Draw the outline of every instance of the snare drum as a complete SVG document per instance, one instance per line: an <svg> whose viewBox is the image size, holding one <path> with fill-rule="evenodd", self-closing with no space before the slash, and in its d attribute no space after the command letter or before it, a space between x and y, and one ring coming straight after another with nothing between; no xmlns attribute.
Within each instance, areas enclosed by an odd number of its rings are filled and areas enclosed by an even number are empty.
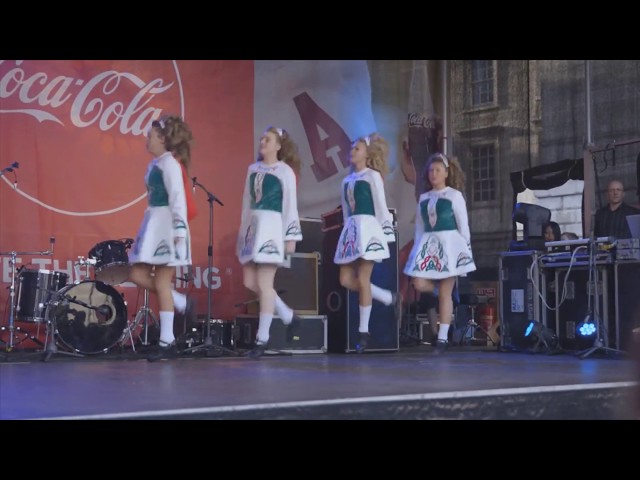
<svg viewBox="0 0 640 480"><path fill-rule="evenodd" d="M127 251L128 246L124 242L117 240L109 240L97 244L88 252L88 258L96 258L95 271L95 279L109 285L118 285L125 282L128 278L130 269Z"/></svg>
<svg viewBox="0 0 640 480"><path fill-rule="evenodd" d="M53 294L64 287L67 283L68 279L68 275L62 272L45 270L22 270L18 277L18 295L16 305L16 316L18 320L25 322L44 322L47 305Z"/></svg>

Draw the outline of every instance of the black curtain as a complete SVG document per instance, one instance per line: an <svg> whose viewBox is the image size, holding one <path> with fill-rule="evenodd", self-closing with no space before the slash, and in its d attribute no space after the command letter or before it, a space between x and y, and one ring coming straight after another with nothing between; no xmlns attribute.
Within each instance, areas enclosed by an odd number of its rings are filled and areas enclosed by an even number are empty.
<svg viewBox="0 0 640 480"><path fill-rule="evenodd" d="M534 190L548 190L562 185L569 180L584 180L584 163L582 158L577 159L566 159L550 164L537 166L524 170L510 173L510 178L513 189L513 199L512 204L514 208L517 201L517 195L527 189ZM514 241L517 236L516 222L512 222L512 237ZM583 212L584 210L584 195L583 197ZM640 155L638 159L640 165Z"/></svg>

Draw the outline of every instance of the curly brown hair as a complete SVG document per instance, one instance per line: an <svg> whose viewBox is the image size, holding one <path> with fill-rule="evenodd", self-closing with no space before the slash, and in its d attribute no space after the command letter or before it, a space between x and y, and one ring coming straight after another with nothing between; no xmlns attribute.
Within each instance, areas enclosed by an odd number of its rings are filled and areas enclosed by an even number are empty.
<svg viewBox="0 0 640 480"><path fill-rule="evenodd" d="M191 146L193 139L192 133L190 128L180 116L172 115L164 115L152 122L152 127L157 128L165 140L165 146L166 150L171 152L178 161L183 164L188 172L191 161Z"/></svg>
<svg viewBox="0 0 640 480"><path fill-rule="evenodd" d="M366 163L367 167L377 171L382 175L385 175L388 171L388 166L387 162L389 151L389 144L379 133L375 132L369 135L357 138L354 142L362 142L366 147L367 156Z"/></svg>
<svg viewBox="0 0 640 480"><path fill-rule="evenodd" d="M278 160L282 161L291 167L297 177L300 175L301 167L301 161L297 145L291 138L288 132L284 129L272 126L270 126L264 131L274 133L281 147L277 154ZM257 161L262 161L263 159L261 154L258 154Z"/></svg>
<svg viewBox="0 0 640 480"><path fill-rule="evenodd" d="M429 168L432 163L437 162L444 165L448 172L448 176L446 179L446 185L456 189L464 193L466 177L456 156L447 156L442 153L435 153L430 155L425 165L422 175L424 182L425 192L433 189L428 177Z"/></svg>

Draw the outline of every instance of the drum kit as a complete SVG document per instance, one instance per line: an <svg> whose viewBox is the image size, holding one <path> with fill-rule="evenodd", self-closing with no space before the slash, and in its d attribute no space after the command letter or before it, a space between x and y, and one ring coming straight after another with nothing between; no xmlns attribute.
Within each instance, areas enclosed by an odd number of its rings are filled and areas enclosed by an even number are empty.
<svg viewBox="0 0 640 480"><path fill-rule="evenodd" d="M76 278L80 278L80 270L83 266L85 270L84 280L70 282L67 273L42 269L31 269L25 266L16 269L16 255L53 255L55 238L51 236L51 250L37 252L7 252L0 255L10 255L11 278L10 293L10 306L8 328L2 327L3 332L8 329L9 336L8 341L0 340L6 344L6 350L11 351L15 346L28 338L44 347L46 362L55 352L77 356L105 353L117 345L123 346L129 339L135 352L133 333L139 326L144 328L144 338L139 337L143 345L150 345L149 332L150 320L155 328L160 326L148 305L148 291L145 290L144 304L132 322L128 322L126 301L123 296L115 287L127 281L129 274L129 264L127 251L133 243L133 239L109 240L98 243L90 250L86 259L80 255L74 266ZM32 335L27 334L15 325L16 321L46 325L46 335L44 344ZM25 337L14 344L15 333L25 333ZM63 346L65 351L57 350L58 345ZM94 272L92 280L90 273L92 267Z"/></svg>

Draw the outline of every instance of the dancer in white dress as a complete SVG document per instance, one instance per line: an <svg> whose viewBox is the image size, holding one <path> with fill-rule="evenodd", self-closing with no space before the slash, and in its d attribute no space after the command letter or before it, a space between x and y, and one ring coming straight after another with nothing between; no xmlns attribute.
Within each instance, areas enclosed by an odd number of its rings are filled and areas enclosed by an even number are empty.
<svg viewBox="0 0 640 480"><path fill-rule="evenodd" d="M283 302L274 289L274 281L277 268L284 261L286 256L295 252L295 243L302 240L302 235L297 206L297 178L300 168L300 161L297 147L286 131L280 128L268 127L260 139L259 155L257 161L248 167L244 190L241 222L237 244L237 256L243 267L244 286L258 294L260 307L259 322L255 346L247 355L251 358L257 359L262 356L267 348L270 328L275 311L287 327L287 336L292 338L300 321L299 317Z"/></svg>
<svg viewBox="0 0 640 480"><path fill-rule="evenodd" d="M476 270L470 246L470 233L466 203L462 193L465 181L464 174L457 159L448 157L441 153L430 155L423 174L426 190L420 197L417 205L415 237L413 247L404 270L405 275L413 277L413 286L420 292L433 293L435 288L434 281L439 281L438 297L439 303L440 323L436 345L436 352L441 353L448 347L448 334L453 312L452 293L457 276L464 276L468 273Z"/></svg>
<svg viewBox="0 0 640 480"><path fill-rule="evenodd" d="M137 285L157 294L159 304L160 328L159 351L147 359L153 360L174 355L177 351L174 333L174 308L181 313L191 309L190 314L194 314L195 304L187 306L186 296L172 289L173 277L176 271L176 266L191 265L191 242L187 214L187 203L181 162L187 170L190 164L190 145L192 141L192 134L190 128L180 117L166 115L153 122L147 136L146 148L153 157L146 172L145 179L148 195L148 206L128 259L131 265L130 280Z"/></svg>
<svg viewBox="0 0 640 480"><path fill-rule="evenodd" d="M359 340L355 347L358 353L364 352L370 342L369 323L373 298L388 306L394 305L397 317L400 317L402 300L400 295L371 284L371 276L375 262L380 262L390 256L388 244L396 241L392 215L387 207L383 180L381 174L386 172L387 166L388 145L385 139L375 132L368 136L358 138L352 145L350 157L353 172L343 180L341 188L341 202L344 222L334 258L334 262L340 265L340 282L343 287L359 293Z"/></svg>

